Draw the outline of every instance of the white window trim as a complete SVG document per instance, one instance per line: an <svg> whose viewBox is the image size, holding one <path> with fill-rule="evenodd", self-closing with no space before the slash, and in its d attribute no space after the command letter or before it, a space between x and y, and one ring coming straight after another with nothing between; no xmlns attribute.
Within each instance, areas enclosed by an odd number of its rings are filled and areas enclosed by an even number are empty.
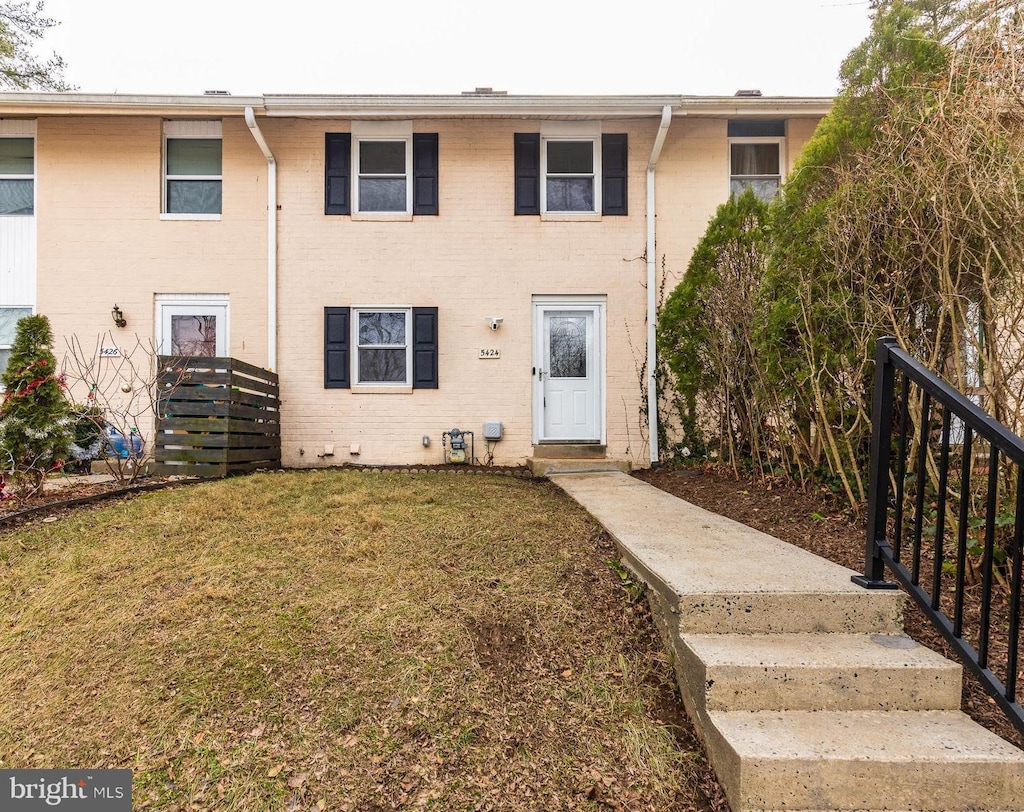
<svg viewBox="0 0 1024 812"><path fill-rule="evenodd" d="M599 219L602 211L602 154L601 149L602 141L600 135L541 135L541 153L540 157L541 169L540 195L542 220L574 220ZM547 146L550 141L591 142L593 146L593 174L575 174L555 173L551 177L592 177L594 186L594 206L593 210L569 211L547 211Z"/></svg>
<svg viewBox="0 0 1024 812"><path fill-rule="evenodd" d="M0 122L0 124L29 124L31 127L0 127L0 138L16 138L23 139L31 137L33 153L33 170L31 174L16 174L0 173L0 181L9 180L32 181L32 214L19 214L15 213L5 214L0 214L0 217L34 217L37 209L37 193L38 185L36 181L37 145L35 121L29 122Z"/></svg>
<svg viewBox="0 0 1024 812"><path fill-rule="evenodd" d="M405 220L413 218L413 176L412 165L413 159L412 134L404 135L371 135L357 135L353 132L352 145L352 186L351 195L353 203L353 215L355 219L386 219ZM359 146L363 142L401 142L405 144L405 153L406 207L404 211L362 211L359 193L359 182L362 175L359 164L360 151ZM375 174L371 177L380 177L397 178L403 176L398 174L384 175Z"/></svg>
<svg viewBox="0 0 1024 812"><path fill-rule="evenodd" d="M170 341L170 336L163 335L163 308L167 306L176 307L200 306L223 307L224 331L224 343L227 355L231 355L230 310L230 294L186 293L155 293L154 298L154 331L155 345L159 353L164 354L164 341Z"/></svg>
<svg viewBox="0 0 1024 812"><path fill-rule="evenodd" d="M786 136L756 136L754 137L735 137L727 139L727 193L731 194L733 180L753 180L777 178L780 190L786 175L787 158L786 153ZM775 175L748 175L734 174L732 170L732 148L733 144L777 144L779 148L779 173Z"/></svg>
<svg viewBox="0 0 1024 812"><path fill-rule="evenodd" d="M350 322L352 351L351 356L351 388L352 392L373 393L412 393L413 356L412 337L412 307L408 305L352 305ZM359 377L359 353L362 347L359 342L359 317L361 313L372 313L374 312L404 312L406 320L406 341L404 347L406 354L406 379L401 382L384 382L376 381L360 382ZM366 349L383 348L396 349L400 345L367 345Z"/></svg>
<svg viewBox="0 0 1024 812"><path fill-rule="evenodd" d="M194 180L205 181L218 180L221 184L223 209L223 151L222 158L221 175L169 175L167 171L167 139L200 139L207 140L216 139L221 140L223 149L222 123L218 121L169 120L163 122L163 129L161 147L161 209L160 220L173 221L220 221L223 213L194 213L182 212L174 213L168 212L168 182Z"/></svg>

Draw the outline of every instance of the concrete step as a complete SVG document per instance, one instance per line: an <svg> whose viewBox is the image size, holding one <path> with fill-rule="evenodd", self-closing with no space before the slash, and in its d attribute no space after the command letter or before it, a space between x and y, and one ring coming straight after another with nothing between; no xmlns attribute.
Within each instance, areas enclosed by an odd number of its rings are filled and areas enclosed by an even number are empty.
<svg viewBox="0 0 1024 812"><path fill-rule="evenodd" d="M532 456L536 459L604 459L606 456L607 446L597 443L547 443L532 445Z"/></svg>
<svg viewBox="0 0 1024 812"><path fill-rule="evenodd" d="M666 617L670 631L688 634L737 633L901 633L905 596L897 590L866 590L849 581L854 572L747 526L705 510L631 477L611 473L559 476L554 481L589 511L614 537L625 561L657 594L673 617Z"/></svg>
<svg viewBox="0 0 1024 812"><path fill-rule="evenodd" d="M631 469L630 461L589 458L534 458L527 459L527 465L534 476L543 477L562 474L573 474L603 472L619 472L628 473Z"/></svg>
<svg viewBox="0 0 1024 812"><path fill-rule="evenodd" d="M962 667L903 635L831 634L721 635L683 635L677 648L682 672L699 711L744 710L956 710L960 708Z"/></svg>
<svg viewBox="0 0 1024 812"><path fill-rule="evenodd" d="M707 739L713 763L734 812L770 810L1024 810L1024 753L956 711L750 712L710 712Z"/></svg>

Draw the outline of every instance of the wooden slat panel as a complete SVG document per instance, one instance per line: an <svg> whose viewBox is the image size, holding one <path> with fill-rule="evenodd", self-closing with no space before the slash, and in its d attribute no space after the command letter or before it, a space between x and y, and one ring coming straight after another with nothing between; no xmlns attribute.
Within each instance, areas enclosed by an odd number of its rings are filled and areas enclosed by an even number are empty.
<svg viewBox="0 0 1024 812"><path fill-rule="evenodd" d="M247 434L263 434L276 436L280 434L280 424L276 422L260 422L236 418L220 417L174 417L161 419L158 424L158 431L197 432L229 432Z"/></svg>
<svg viewBox="0 0 1024 812"><path fill-rule="evenodd" d="M274 459L276 455L265 449L227 449L223 448L215 449L189 448L163 448L159 462L173 461L218 463L223 462L246 462L259 460L270 461Z"/></svg>
<svg viewBox="0 0 1024 812"><path fill-rule="evenodd" d="M231 404L226 401L216 402L197 402L179 401L168 403L161 403L159 409L160 419L170 419L189 416L230 417L277 423L279 419L279 412L235 404Z"/></svg>
<svg viewBox="0 0 1024 812"><path fill-rule="evenodd" d="M205 477L219 477L262 469L280 467L280 405L277 375L230 358L194 358L178 359L162 356L159 361L163 369L160 378L156 446L156 470L165 475L189 475Z"/></svg>
<svg viewBox="0 0 1024 812"><path fill-rule="evenodd" d="M213 448L258 448L269 449L280 448L280 438L264 435L228 433L201 433L194 432L178 434L158 434L155 445L159 448L180 447Z"/></svg>
<svg viewBox="0 0 1024 812"><path fill-rule="evenodd" d="M159 399L161 403L168 402L206 400L217 402L224 402L229 401L245 405L272 410L279 408L280 401L276 398L256 393L251 393L220 387L198 387L180 386L171 390L159 393Z"/></svg>
<svg viewBox="0 0 1024 812"><path fill-rule="evenodd" d="M279 384L279 377L277 373L269 371L248 363L232 358L217 357L207 358L191 357L179 358L172 356L158 356L158 364L162 370L171 370L160 374L173 376L175 371L192 369L199 370L220 369L234 371L253 378L275 384Z"/></svg>

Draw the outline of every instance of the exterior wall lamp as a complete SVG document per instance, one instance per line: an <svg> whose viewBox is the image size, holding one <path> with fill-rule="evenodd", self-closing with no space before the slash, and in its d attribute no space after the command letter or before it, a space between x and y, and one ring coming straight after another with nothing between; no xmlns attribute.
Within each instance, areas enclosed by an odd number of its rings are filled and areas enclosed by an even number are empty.
<svg viewBox="0 0 1024 812"><path fill-rule="evenodd" d="M127 323L123 313L117 304L114 304L111 314L115 326L119 328L124 328Z"/></svg>

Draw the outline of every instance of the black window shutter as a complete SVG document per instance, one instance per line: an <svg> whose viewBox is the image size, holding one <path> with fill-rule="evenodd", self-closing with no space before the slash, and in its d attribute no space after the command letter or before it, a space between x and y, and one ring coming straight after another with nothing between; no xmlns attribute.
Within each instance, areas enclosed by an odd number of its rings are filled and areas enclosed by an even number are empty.
<svg viewBox="0 0 1024 812"><path fill-rule="evenodd" d="M413 188L413 215L439 215L438 188L438 133L413 133L413 165L414 169Z"/></svg>
<svg viewBox="0 0 1024 812"><path fill-rule="evenodd" d="M324 388L350 388L350 307L324 307Z"/></svg>
<svg viewBox="0 0 1024 812"><path fill-rule="evenodd" d="M412 311L413 323L413 388L438 389L438 307L414 307Z"/></svg>
<svg viewBox="0 0 1024 812"><path fill-rule="evenodd" d="M515 189L515 215L540 215L540 133L514 133Z"/></svg>
<svg viewBox="0 0 1024 812"><path fill-rule="evenodd" d="M627 179L628 175L628 147L627 134L602 134L602 179L603 183L602 210L603 215L628 215Z"/></svg>
<svg viewBox="0 0 1024 812"><path fill-rule="evenodd" d="M325 215L351 214L350 198L351 133L326 133L325 140Z"/></svg>

